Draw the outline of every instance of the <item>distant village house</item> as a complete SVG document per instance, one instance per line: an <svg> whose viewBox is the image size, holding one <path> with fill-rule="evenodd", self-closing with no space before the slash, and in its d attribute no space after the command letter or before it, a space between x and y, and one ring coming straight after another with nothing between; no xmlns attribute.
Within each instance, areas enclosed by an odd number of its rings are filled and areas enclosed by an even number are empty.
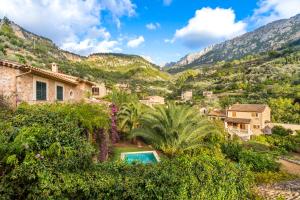
<svg viewBox="0 0 300 200"><path fill-rule="evenodd" d="M203 91L203 96L207 98L209 98L213 97L213 92L211 91Z"/></svg>
<svg viewBox="0 0 300 200"><path fill-rule="evenodd" d="M157 105L161 105L165 104L165 101L163 97L157 96L150 96L146 97L144 100L140 100L140 102L146 105L151 106Z"/></svg>
<svg viewBox="0 0 300 200"><path fill-rule="evenodd" d="M192 90L188 90L190 91L183 91L181 94L181 100L184 101L191 101L193 97L193 93Z"/></svg>
<svg viewBox="0 0 300 200"><path fill-rule="evenodd" d="M108 93L108 90L106 88L104 83L100 83L102 84L97 84L92 87L92 96L96 98L101 98L105 97Z"/></svg>
<svg viewBox="0 0 300 200"><path fill-rule="evenodd" d="M224 121L226 117L226 112L225 110L221 110L215 109L213 110L208 113L208 117L213 120L220 120Z"/></svg>

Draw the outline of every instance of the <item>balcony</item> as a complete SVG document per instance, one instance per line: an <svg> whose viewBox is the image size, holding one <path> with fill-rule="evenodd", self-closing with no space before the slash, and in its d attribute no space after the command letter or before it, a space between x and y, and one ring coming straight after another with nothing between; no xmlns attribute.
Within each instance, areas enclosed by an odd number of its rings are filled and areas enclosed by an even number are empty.
<svg viewBox="0 0 300 200"><path fill-rule="evenodd" d="M237 128L229 127L231 128L227 128L227 130L231 136L236 135L242 139L245 140L249 140L251 135L253 134L251 130L249 130Z"/></svg>

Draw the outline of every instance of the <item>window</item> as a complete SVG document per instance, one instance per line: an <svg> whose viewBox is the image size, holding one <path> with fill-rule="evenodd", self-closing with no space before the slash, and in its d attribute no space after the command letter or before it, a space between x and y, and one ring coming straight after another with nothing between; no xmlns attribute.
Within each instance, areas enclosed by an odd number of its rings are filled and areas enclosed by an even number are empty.
<svg viewBox="0 0 300 200"><path fill-rule="evenodd" d="M246 125L244 124L240 124L240 129L246 130L244 129L246 129Z"/></svg>
<svg viewBox="0 0 300 200"><path fill-rule="evenodd" d="M64 97L63 88L62 86L57 86L56 89L56 99L60 101L63 101L64 98L62 97Z"/></svg>
<svg viewBox="0 0 300 200"><path fill-rule="evenodd" d="M254 112L251 113L252 117L258 117L258 113Z"/></svg>
<svg viewBox="0 0 300 200"><path fill-rule="evenodd" d="M232 117L236 117L236 112L232 112Z"/></svg>
<svg viewBox="0 0 300 200"><path fill-rule="evenodd" d="M253 125L254 130L255 129L259 129L261 127L258 125Z"/></svg>
<svg viewBox="0 0 300 200"><path fill-rule="evenodd" d="M92 95L98 96L99 94L99 87L93 87L92 90Z"/></svg>
<svg viewBox="0 0 300 200"><path fill-rule="evenodd" d="M73 99L73 91L71 89L69 93L71 99L72 97Z"/></svg>
<svg viewBox="0 0 300 200"><path fill-rule="evenodd" d="M47 100L47 84L44 82L37 81L36 84L36 100L43 101Z"/></svg>

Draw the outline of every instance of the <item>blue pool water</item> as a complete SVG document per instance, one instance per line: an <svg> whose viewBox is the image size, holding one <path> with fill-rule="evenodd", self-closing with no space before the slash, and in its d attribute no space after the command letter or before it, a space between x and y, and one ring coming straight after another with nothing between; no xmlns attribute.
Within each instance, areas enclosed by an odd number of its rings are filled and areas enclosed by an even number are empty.
<svg viewBox="0 0 300 200"><path fill-rule="evenodd" d="M132 154L125 154L124 160L128 163L139 162L145 164L153 163L157 163L158 162L156 158L152 152L142 153L137 153L139 152Z"/></svg>

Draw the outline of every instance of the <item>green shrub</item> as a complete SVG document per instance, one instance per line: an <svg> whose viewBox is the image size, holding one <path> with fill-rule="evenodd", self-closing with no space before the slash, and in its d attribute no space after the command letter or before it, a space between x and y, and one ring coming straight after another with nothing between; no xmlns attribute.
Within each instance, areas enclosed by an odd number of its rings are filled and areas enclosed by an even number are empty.
<svg viewBox="0 0 300 200"><path fill-rule="evenodd" d="M283 136L275 135L269 135L271 136L266 136L266 138L268 142L273 148L273 149L278 150L283 153L285 153L293 151L297 151L300 145L300 139L299 135L294 136L294 135Z"/></svg>
<svg viewBox="0 0 300 200"><path fill-rule="evenodd" d="M265 171L275 171L279 170L279 164L275 162L275 157L272 155L268 153L255 152L255 151L256 150L251 148L247 150L243 145L235 141L231 141L222 145L221 148L226 157L232 160L240 163L244 163L248 165L252 171L258 172Z"/></svg>
<svg viewBox="0 0 300 200"><path fill-rule="evenodd" d="M0 45L0 52L2 52L2 54L6 55L6 51L5 47L1 44Z"/></svg>
<svg viewBox="0 0 300 200"><path fill-rule="evenodd" d="M28 193L21 198L64 199L181 199L246 199L250 194L250 188L252 183L252 179L248 169L241 165L235 165L225 160L214 157L202 155L198 157L192 157L184 156L169 160L165 160L158 164L154 165L127 165L123 163L105 163L83 170L76 170L75 172L40 169L31 183L26 185ZM0 185L5 187L9 191L1 195L8 198L18 198L22 189L19 184L14 184L31 178L19 173L15 179L5 177L5 183L8 185ZM2 186L0 191L4 189Z"/></svg>
<svg viewBox="0 0 300 200"><path fill-rule="evenodd" d="M283 128L282 126L274 126L272 129L272 134L282 136L287 136L292 134L292 130Z"/></svg>
<svg viewBox="0 0 300 200"><path fill-rule="evenodd" d="M289 174L285 172L280 171L278 172L274 172L269 171L265 172L259 172L255 174L255 182L258 184L270 184L283 181L293 180L297 178L299 178L295 175Z"/></svg>
<svg viewBox="0 0 300 200"><path fill-rule="evenodd" d="M229 143L224 143L221 147L222 151L225 155L228 158L234 161L238 162L239 160L239 155L243 148L241 144L237 142L227 142Z"/></svg>
<svg viewBox="0 0 300 200"><path fill-rule="evenodd" d="M220 154L208 154L204 151L194 156L183 155L172 159L165 159L156 165L128 165L124 163L112 162L94 164L92 160L96 148L88 142L84 131L96 126L106 127L108 116L104 108L94 105L81 104L75 105L54 104L52 105L38 105L32 106L22 105L13 113L5 111L1 114L0 127L0 170L1 174L0 185L0 196L4 199L226 199L247 199L250 194L250 188L253 182L250 170L243 164L236 164L224 159Z"/></svg>
<svg viewBox="0 0 300 200"><path fill-rule="evenodd" d="M258 172L269 171L278 171L279 169L279 165L271 155L264 153L260 153L249 150L243 150L239 155L239 161L247 164L250 166L251 170Z"/></svg>

